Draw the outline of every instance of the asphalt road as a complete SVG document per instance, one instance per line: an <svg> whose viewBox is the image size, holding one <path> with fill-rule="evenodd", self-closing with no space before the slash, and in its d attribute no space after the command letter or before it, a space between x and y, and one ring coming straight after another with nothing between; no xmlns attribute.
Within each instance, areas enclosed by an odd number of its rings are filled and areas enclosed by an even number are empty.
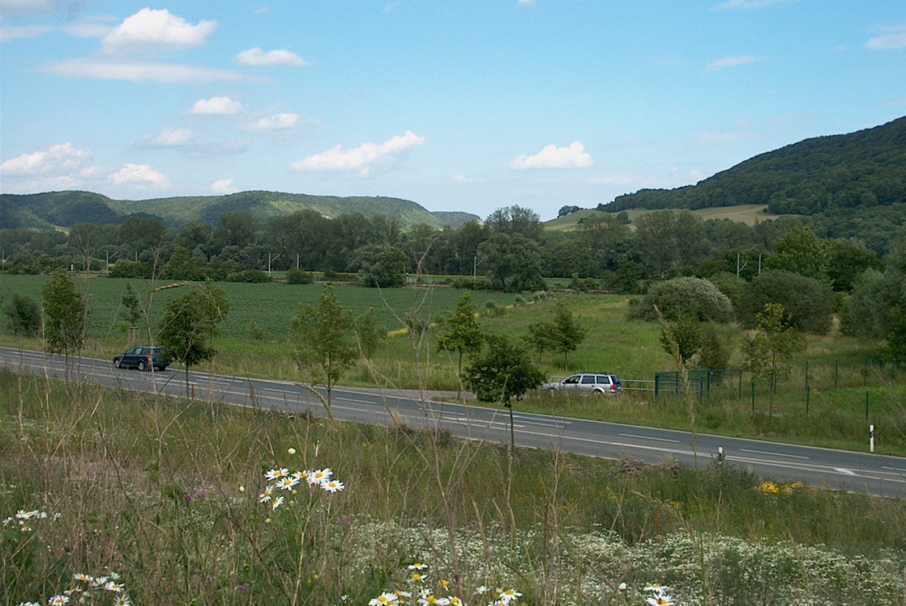
<svg viewBox="0 0 906 606"><path fill-rule="evenodd" d="M441 427L460 437L506 443L512 436L518 446L560 450L583 455L607 458L629 457L657 464L673 459L688 465L711 466L720 449L726 464L743 466L763 476L786 482L797 481L820 487L892 497L906 497L906 458L699 434L693 439L692 433L526 413L514 411L511 429L509 410L485 408L431 400L434 394L397 390L334 387L331 408L335 419L374 424L404 423L414 427ZM189 393L198 400L288 412L305 412L317 416L327 415L318 397L293 383L189 372ZM114 368L109 360L78 358L71 365L70 377L125 389L186 396L185 372L181 369L150 373ZM0 365L53 378L66 379L63 357L30 351L0 348Z"/></svg>

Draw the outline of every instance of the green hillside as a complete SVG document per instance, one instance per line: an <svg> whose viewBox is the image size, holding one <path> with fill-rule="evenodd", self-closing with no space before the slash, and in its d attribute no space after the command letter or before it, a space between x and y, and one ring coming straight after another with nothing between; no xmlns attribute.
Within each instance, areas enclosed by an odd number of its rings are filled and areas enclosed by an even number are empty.
<svg viewBox="0 0 906 606"><path fill-rule="evenodd" d="M20 228L49 229L56 227L70 227L77 223L110 224L122 223L132 216L155 217L172 227L193 221L216 226L221 215L247 209L263 220L309 209L331 218L344 214L359 213L367 217L382 215L398 219L404 229L416 224L425 224L439 229L447 225L456 227L479 218L467 213L451 212L433 213L412 201L387 197L354 197L320 196L263 191L250 191L218 196L173 197L134 201L128 200L113 200L97 193L78 191L66 191L23 195L0 194L0 229Z"/></svg>
<svg viewBox="0 0 906 606"><path fill-rule="evenodd" d="M883 125L849 134L811 138L779 149L756 156L694 185L668 190L645 189L618 197L611 203L598 207L609 212L643 208L652 209L680 208L695 209L743 205L767 205L769 213L812 215L847 209L857 209L906 204L906 116Z"/></svg>

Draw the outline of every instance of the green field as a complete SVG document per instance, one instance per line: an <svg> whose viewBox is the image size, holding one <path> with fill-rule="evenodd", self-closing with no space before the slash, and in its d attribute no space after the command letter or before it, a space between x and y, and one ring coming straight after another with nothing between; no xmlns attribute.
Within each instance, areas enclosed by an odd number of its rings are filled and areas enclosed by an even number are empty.
<svg viewBox="0 0 906 606"><path fill-rule="evenodd" d="M875 352L874 346L835 334L809 338L808 349L796 362L790 379L778 384L773 419L768 418L768 393L764 385L752 385L749 375L735 370L695 404L695 422L699 431L860 450L867 449L867 425L875 424L877 452L906 455L906 414L903 369L866 362ZM531 393L516 406L528 411L689 430L690 414L682 397L654 397L648 392L657 372L676 369L659 340L659 328L653 323L626 319L628 297L602 294L571 294L537 297L476 291L471 295L487 332L522 340L530 324L553 317L555 299L566 303L588 331L584 342L566 359L550 353L532 358L552 380L582 370L613 372L621 377L627 390L624 398L605 400ZM442 286L379 290L339 284L334 288L342 306L357 316L372 308L391 335L367 363L361 360L343 375L341 385L459 390L454 358L436 348L437 325L430 324L450 314L463 291ZM210 368L222 373L320 383L321 377L301 372L295 361L290 322L300 302L316 305L321 285L256 284L222 283L231 307L215 344L218 352ZM119 327L122 310L117 308L128 281L97 277L76 282L88 293L91 309L89 339L84 354L107 359L126 348L128 337ZM16 291L39 299L43 277L0 275L0 292L6 297ZM177 289L151 293L151 284L132 281L147 305L150 301L149 324L153 333L167 298L185 291ZM738 345L743 335L737 327L721 327L726 347L733 352L729 367L742 366ZM416 340L403 331L414 311L430 327ZM3 334L0 340L7 345L41 350L41 342ZM139 334L148 335L147 324Z"/></svg>

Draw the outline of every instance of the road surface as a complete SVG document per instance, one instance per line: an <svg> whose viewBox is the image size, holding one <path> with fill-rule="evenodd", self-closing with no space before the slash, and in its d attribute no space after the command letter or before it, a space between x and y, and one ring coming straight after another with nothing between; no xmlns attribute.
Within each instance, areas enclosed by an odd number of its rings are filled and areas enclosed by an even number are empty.
<svg viewBox="0 0 906 606"><path fill-rule="evenodd" d="M414 427L438 427L464 438L507 443L512 437L518 446L560 450L582 455L614 459L628 457L659 464L672 459L687 465L703 467L711 465L721 450L725 463L745 467L763 476L786 482L797 481L820 487L892 497L906 497L906 458L700 434L693 439L692 433L536 414L514 412L511 429L509 411L431 400L430 395L410 391L336 387L332 391L332 411L335 419L374 424L404 423ZM325 417L324 405L311 392L293 383L189 372L190 395L198 400L289 412L302 412ZM113 368L111 361L76 357L71 364L71 377L119 388L178 396L187 395L183 369L152 373ZM64 358L39 352L0 348L0 366L65 380Z"/></svg>

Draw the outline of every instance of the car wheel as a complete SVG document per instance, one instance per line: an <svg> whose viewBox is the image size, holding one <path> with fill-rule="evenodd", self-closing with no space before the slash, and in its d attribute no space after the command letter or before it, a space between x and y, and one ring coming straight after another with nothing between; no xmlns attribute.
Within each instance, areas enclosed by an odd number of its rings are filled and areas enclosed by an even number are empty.
<svg viewBox="0 0 906 606"><path fill-rule="evenodd" d="M146 369L146 365L144 361L139 361L137 367L139 371L143 371Z"/></svg>

